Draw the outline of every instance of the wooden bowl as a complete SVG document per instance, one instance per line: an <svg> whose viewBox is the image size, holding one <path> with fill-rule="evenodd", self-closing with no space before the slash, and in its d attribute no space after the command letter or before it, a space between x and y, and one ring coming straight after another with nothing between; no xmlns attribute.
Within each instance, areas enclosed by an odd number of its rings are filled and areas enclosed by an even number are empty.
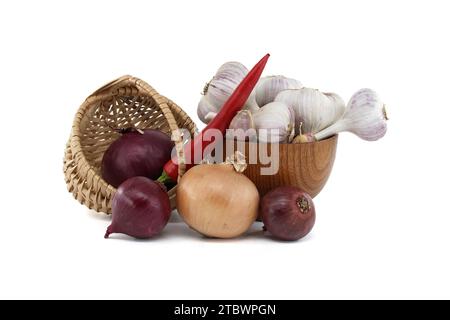
<svg viewBox="0 0 450 320"><path fill-rule="evenodd" d="M256 164L248 164L244 174L254 182L261 196L273 189L280 186L294 186L302 189L314 197L320 192L326 183L331 172L335 158L338 136L336 135L324 140L310 143L294 144L279 144L279 171L272 175L261 175L261 168L270 166L261 164L259 157ZM250 160L249 153L251 151L255 152L256 148L268 148L264 150L270 150L270 145L266 144L250 142L244 142L246 160ZM238 148L235 144L234 148L228 147L226 149L225 155L230 156Z"/></svg>

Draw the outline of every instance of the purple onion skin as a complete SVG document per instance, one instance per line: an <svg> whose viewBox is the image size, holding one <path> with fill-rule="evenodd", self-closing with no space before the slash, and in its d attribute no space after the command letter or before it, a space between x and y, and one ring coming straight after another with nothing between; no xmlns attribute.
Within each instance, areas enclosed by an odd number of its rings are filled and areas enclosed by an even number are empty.
<svg viewBox="0 0 450 320"><path fill-rule="evenodd" d="M261 209L262 219L266 230L276 239L287 241L292 241L300 239L307 235L313 228L315 221L315 209L312 199L307 193L296 187L280 187L271 191L264 196L261 202Z"/></svg>
<svg viewBox="0 0 450 320"><path fill-rule="evenodd" d="M153 237L161 232L168 222L171 211L170 201L164 186L145 177L134 177L127 180L119 186L112 202L112 223L107 229L105 236L107 239L111 233L122 233L138 239L145 239Z"/></svg>
<svg viewBox="0 0 450 320"><path fill-rule="evenodd" d="M111 144L103 156L101 168L101 175L105 181L117 188L123 182L129 178L139 176L143 176L155 180L161 175L164 164L171 159L171 152L174 144L166 134L157 130L146 129L143 134L135 131L125 133L118 139Z"/></svg>

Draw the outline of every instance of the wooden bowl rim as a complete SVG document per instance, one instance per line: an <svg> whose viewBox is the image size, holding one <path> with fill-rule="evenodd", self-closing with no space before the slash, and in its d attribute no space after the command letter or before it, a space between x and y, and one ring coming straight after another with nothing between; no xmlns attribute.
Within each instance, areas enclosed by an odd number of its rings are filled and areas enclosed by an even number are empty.
<svg viewBox="0 0 450 320"><path fill-rule="evenodd" d="M309 142L301 143L279 143L280 146L285 146L288 148L292 148L304 146L310 146L322 144L331 142L337 140L338 136L338 134L336 134L332 136L322 140ZM271 143L254 142L248 141L240 141L238 142L243 142L247 145L251 144L266 145L270 145Z"/></svg>

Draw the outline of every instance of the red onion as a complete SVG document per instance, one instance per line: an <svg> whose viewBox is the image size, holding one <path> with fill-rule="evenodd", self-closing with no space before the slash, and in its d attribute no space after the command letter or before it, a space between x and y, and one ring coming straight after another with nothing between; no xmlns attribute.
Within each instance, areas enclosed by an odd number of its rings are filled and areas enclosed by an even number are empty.
<svg viewBox="0 0 450 320"><path fill-rule="evenodd" d="M145 177L134 177L127 180L119 186L112 202L112 223L106 230L105 238L108 238L111 233L123 233L133 237L143 239L152 237L160 233L167 223L169 219L171 210L170 201L164 186Z"/></svg>
<svg viewBox="0 0 450 320"><path fill-rule="evenodd" d="M162 172L164 164L171 158L171 152L174 144L166 134L157 130L147 129L141 133L133 130L125 133L118 139L112 143L105 153L102 160L101 173L104 180L115 187L117 187L124 181L129 178L139 176L144 176L154 180L158 178Z"/></svg>
<svg viewBox="0 0 450 320"><path fill-rule="evenodd" d="M267 230L277 239L290 241L299 239L307 235L313 227L315 222L315 208L311 197L305 192L298 188L292 187L280 187L271 191L264 196L261 202L261 209L262 219Z"/></svg>

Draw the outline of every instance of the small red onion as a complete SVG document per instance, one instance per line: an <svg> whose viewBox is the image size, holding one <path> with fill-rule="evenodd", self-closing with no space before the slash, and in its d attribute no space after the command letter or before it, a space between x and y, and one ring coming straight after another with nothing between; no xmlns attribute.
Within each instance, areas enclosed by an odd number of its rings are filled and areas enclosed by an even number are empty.
<svg viewBox="0 0 450 320"><path fill-rule="evenodd" d="M112 202L112 222L106 231L105 238L108 238L111 233L122 233L137 238L143 239L152 237L160 233L166 225L169 219L171 210L170 201L164 186L145 177L134 177L127 180L119 186Z"/></svg>
<svg viewBox="0 0 450 320"><path fill-rule="evenodd" d="M270 232L275 238L288 241L297 240L307 235L313 227L315 222L315 208L311 197L305 192L298 188L292 187L280 187L271 191L264 196L261 202L261 210L262 218L266 230Z"/></svg>
<svg viewBox="0 0 450 320"><path fill-rule="evenodd" d="M123 182L129 178L139 176L144 176L154 180L160 176L164 165L171 157L171 152L174 145L169 136L160 131L151 129L146 129L141 133L134 130L126 132L118 139L111 144L103 156L101 168L101 175L105 181L117 188Z"/></svg>

